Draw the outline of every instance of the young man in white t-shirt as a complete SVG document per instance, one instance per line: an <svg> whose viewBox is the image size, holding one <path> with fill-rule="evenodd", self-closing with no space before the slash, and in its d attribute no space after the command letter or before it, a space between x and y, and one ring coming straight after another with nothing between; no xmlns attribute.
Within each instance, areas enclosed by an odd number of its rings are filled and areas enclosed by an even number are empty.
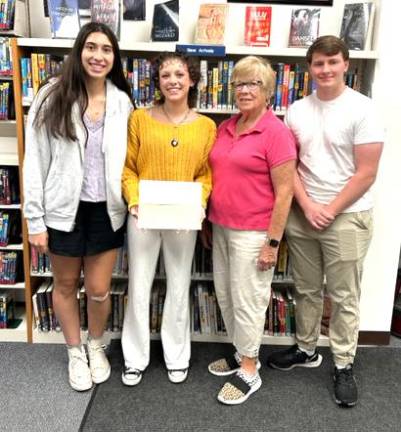
<svg viewBox="0 0 401 432"><path fill-rule="evenodd" d="M323 295L324 275L326 279L325 289L331 300L331 314L329 339L335 365L334 372L334 393L336 402L342 406L355 406L358 396L357 388L353 373L353 363L358 341L360 285L362 266L372 235L372 198L369 189L375 180L383 143L383 132L373 108L371 99L347 87L344 82L344 77L349 65L349 52L344 42L334 36L322 36L316 40L308 50L307 59L310 74L316 85L316 91L309 96L294 103L288 110L286 122L294 134L298 145L299 157L295 187L295 201L287 223L286 234L290 250L295 286L296 312L296 345L287 350L272 354L267 361L269 366L286 371L295 367L318 367L323 358L316 350L323 308Z"/></svg>

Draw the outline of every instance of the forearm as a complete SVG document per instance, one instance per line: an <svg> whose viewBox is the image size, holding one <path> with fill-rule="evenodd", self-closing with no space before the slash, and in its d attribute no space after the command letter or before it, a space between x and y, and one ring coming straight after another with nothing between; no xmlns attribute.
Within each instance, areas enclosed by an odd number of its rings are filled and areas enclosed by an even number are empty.
<svg viewBox="0 0 401 432"><path fill-rule="evenodd" d="M295 172L294 179L294 197L297 202L301 208L305 211L305 210L310 203L311 201L310 197L308 196L302 183L297 172Z"/></svg>
<svg viewBox="0 0 401 432"><path fill-rule="evenodd" d="M375 180L375 175L371 174L366 174L356 173L347 183L344 187L335 198L335 199L328 204L327 207L328 210L335 215L340 213L350 206L365 194L369 189Z"/></svg>
<svg viewBox="0 0 401 432"><path fill-rule="evenodd" d="M281 240L285 227L291 205L293 194L292 187L282 191L276 198L270 222L268 229L268 237L274 239Z"/></svg>

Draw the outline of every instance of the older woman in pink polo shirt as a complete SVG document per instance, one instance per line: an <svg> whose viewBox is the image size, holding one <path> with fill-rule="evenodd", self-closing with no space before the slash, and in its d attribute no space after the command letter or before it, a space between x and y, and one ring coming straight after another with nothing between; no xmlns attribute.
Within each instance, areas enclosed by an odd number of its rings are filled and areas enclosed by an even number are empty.
<svg viewBox="0 0 401 432"><path fill-rule="evenodd" d="M239 113L221 124L210 158L213 175L213 188L210 200L209 219L213 224L213 256L215 289L229 338L233 341L236 351L233 356L216 360L208 366L210 373L220 376L232 375L219 392L218 401L230 405L242 403L254 392L260 388L262 382L258 372L260 366L258 355L264 327L266 311L269 303L271 285L279 244L282 237L293 194L293 177L295 170L296 149L293 137L282 121L275 116L269 104L275 85L274 71L266 60L251 55L240 60L233 69L232 82Z"/></svg>

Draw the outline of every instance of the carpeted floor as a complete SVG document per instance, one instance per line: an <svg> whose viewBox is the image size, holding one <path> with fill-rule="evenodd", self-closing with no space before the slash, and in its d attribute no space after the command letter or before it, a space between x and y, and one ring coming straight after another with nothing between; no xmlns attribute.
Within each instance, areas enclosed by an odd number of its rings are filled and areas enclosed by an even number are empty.
<svg viewBox="0 0 401 432"><path fill-rule="evenodd" d="M207 372L207 363L230 351L230 346L226 344L193 343L192 363L188 379L184 384L175 385L169 382L162 358L160 342L152 342L152 362L145 373L142 382L136 387L130 388L123 385L120 378L122 357L119 340L112 343L110 354L113 372L110 380L96 388L80 430L84 432L103 431L122 432L126 431L151 432L167 431L188 432L219 432L230 431L271 432L302 431L315 432L397 432L401 430L401 350L397 348L359 348L355 367L360 393L360 403L353 409L339 408L332 399L332 365L328 349L320 349L325 359L319 369L307 369L297 368L289 372L276 371L263 366L261 372L263 386L244 405L233 407L224 406L216 400L217 392L224 382L224 378L214 377ZM264 363L267 353L280 348L263 346L260 359Z"/></svg>
<svg viewBox="0 0 401 432"><path fill-rule="evenodd" d="M1 417L0 422L0 431L15 432L42 432L46 431L59 432L73 432L78 430L91 396L91 392L79 393L71 389L68 383L67 362L67 353L64 345L13 343L0 343L0 383L1 387L0 408Z"/></svg>

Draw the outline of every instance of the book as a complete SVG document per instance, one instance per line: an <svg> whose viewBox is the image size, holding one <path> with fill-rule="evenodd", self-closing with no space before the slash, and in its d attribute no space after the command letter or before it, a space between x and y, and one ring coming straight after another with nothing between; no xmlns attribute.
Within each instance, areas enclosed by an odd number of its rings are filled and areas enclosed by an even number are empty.
<svg viewBox="0 0 401 432"><path fill-rule="evenodd" d="M297 8L292 10L289 40L289 47L309 47L319 35L320 12L320 8Z"/></svg>
<svg viewBox="0 0 401 432"><path fill-rule="evenodd" d="M144 21L146 16L146 4L145 0L123 0L123 19L125 20L140 21Z"/></svg>
<svg viewBox="0 0 401 432"><path fill-rule="evenodd" d="M194 42L198 44L224 44L224 37L228 8L228 4L200 4L198 19L196 26L195 38Z"/></svg>
<svg viewBox="0 0 401 432"><path fill-rule="evenodd" d="M246 6L245 19L245 35L244 39L245 45L254 46L270 46L270 36L271 22L272 8L269 6Z"/></svg>
<svg viewBox="0 0 401 432"><path fill-rule="evenodd" d="M106 24L114 33L119 40L120 34L120 0L91 0L91 21Z"/></svg>
<svg viewBox="0 0 401 432"><path fill-rule="evenodd" d="M346 3L344 6L344 10L340 34L340 38L345 42L349 49L354 50L367 50L371 49L372 36L375 7L374 1L366 1L365 2L355 3Z"/></svg>
<svg viewBox="0 0 401 432"><path fill-rule="evenodd" d="M154 11L152 23L151 38L152 41L178 41L179 37L179 4L178 0L171 0L164 3L154 5Z"/></svg>
<svg viewBox="0 0 401 432"><path fill-rule="evenodd" d="M80 30L80 23L78 7L78 0L48 0L49 15L50 19L51 33L53 38L75 38Z"/></svg>

